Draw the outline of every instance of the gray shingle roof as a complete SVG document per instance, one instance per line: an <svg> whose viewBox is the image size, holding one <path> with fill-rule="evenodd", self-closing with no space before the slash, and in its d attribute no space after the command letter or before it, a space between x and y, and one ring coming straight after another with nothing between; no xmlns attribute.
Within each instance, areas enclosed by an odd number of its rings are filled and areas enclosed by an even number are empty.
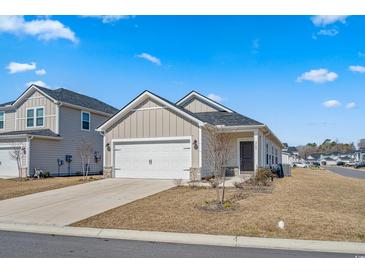
<svg viewBox="0 0 365 274"><path fill-rule="evenodd" d="M61 136L48 129L40 129L38 130L28 130L16 131L12 131L1 133L0 132L0 136L4 136L21 135L32 135L36 136L55 137L59 137Z"/></svg>
<svg viewBox="0 0 365 274"><path fill-rule="evenodd" d="M97 99L63 88L54 89L54 90L34 85L41 90L49 96L53 98L58 101L75 105L95 110L111 114L115 114L118 110L115 108Z"/></svg>
<svg viewBox="0 0 365 274"><path fill-rule="evenodd" d="M2 103L1 102L0 107L2 107L13 104L15 101L9 101L11 102Z"/></svg>
<svg viewBox="0 0 365 274"><path fill-rule="evenodd" d="M257 121L247 117L235 112L231 113L227 112L202 112L198 113L191 113L200 120L208 123L214 125L236 126L247 125L263 125L263 124Z"/></svg>

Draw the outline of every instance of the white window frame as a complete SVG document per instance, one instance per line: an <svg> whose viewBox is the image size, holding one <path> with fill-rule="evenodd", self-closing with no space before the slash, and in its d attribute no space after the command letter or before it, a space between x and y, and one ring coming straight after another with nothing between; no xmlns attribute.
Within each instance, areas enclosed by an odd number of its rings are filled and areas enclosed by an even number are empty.
<svg viewBox="0 0 365 274"><path fill-rule="evenodd" d="M0 130L5 130L5 111L0 111L1 114L2 112L3 116L3 126L4 127L0 128Z"/></svg>
<svg viewBox="0 0 365 274"><path fill-rule="evenodd" d="M82 131L86 131L90 132L91 126L91 113L87 111L81 111L81 129ZM83 121L84 123L83 118L83 114L85 113L89 115L89 129L84 129L83 126Z"/></svg>
<svg viewBox="0 0 365 274"><path fill-rule="evenodd" d="M43 106L38 106L40 107L36 107L26 108L25 119L25 124L26 128L41 128L45 127L45 107ZM43 124L41 126L37 126L37 111L38 109L42 109L43 111L43 117L42 115L43 120ZM27 122L28 120L28 110L33 110L33 126L28 126Z"/></svg>

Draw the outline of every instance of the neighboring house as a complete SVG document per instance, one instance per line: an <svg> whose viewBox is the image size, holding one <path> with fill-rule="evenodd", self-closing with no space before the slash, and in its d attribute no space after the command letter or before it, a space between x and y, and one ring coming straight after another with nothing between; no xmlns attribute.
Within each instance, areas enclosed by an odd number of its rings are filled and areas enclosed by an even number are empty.
<svg viewBox="0 0 365 274"><path fill-rule="evenodd" d="M18 175L17 163L11 158L9 153L16 147L21 148L23 153L22 166L22 176L33 176L35 168L50 172L51 175L72 175L82 171L82 166L79 151L82 143L91 143L94 150L90 167L90 173L99 173L102 169L103 145L103 138L95 129L118 111L114 108L96 99L62 88L53 90L34 85L32 85L18 98L14 101L0 105L0 177L12 177ZM71 155L67 158L73 161L66 163L66 155Z"/></svg>
<svg viewBox="0 0 365 274"><path fill-rule="evenodd" d="M301 162L302 160L296 147L291 146L285 146L282 150L282 163L291 165L295 162Z"/></svg>
<svg viewBox="0 0 365 274"><path fill-rule="evenodd" d="M354 157L354 158L356 162L360 162L365 161L365 149L360 149L356 151L355 150Z"/></svg>
<svg viewBox="0 0 365 274"><path fill-rule="evenodd" d="M266 125L242 115L194 91L188 94L176 103L171 102L149 91L144 91L124 107L115 115L97 129L104 135L104 175L112 177L127 178L155 178L178 179L198 179L212 174L209 166L206 125L214 126L219 128L222 132L229 133L231 137L228 167L235 175L246 173L252 174L258 168L272 165L281 162L282 143Z"/></svg>

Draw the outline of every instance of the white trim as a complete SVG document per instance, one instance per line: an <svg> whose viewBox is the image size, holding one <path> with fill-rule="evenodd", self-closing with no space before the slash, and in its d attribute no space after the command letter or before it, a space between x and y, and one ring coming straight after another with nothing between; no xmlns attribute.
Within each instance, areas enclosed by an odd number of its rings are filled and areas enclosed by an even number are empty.
<svg viewBox="0 0 365 274"><path fill-rule="evenodd" d="M30 157L31 145L31 141L32 137L28 137L27 139L26 146L26 163L27 167L26 165L27 175L29 178L30 174Z"/></svg>
<svg viewBox="0 0 365 274"><path fill-rule="evenodd" d="M86 131L90 132L91 128L91 114L90 112L81 110L81 129L82 131ZM89 115L89 129L84 129L83 126L83 114L85 113Z"/></svg>
<svg viewBox="0 0 365 274"><path fill-rule="evenodd" d="M34 89L39 92L47 98L51 100L52 102L56 103L57 101L53 98L48 95L38 88L35 86L34 85L30 86L12 105L13 106L17 105L19 101L21 101L23 98L28 96L28 94L34 91Z"/></svg>
<svg viewBox="0 0 365 274"><path fill-rule="evenodd" d="M190 168L192 168L192 156L193 152L192 141L192 136L178 136L174 137L159 137L153 138L155 137L149 138L136 138L116 139L112 139L111 142L111 163L110 161L112 168L112 177L115 178L115 156L114 158L115 150L115 143L119 143L138 142L142 142L140 143L146 142L161 141L188 140L190 145Z"/></svg>
<svg viewBox="0 0 365 274"><path fill-rule="evenodd" d="M254 172L256 172L256 170L257 170L259 166L259 161L258 163L259 157L259 153L258 155L259 149L259 134L258 130L255 130L254 133Z"/></svg>
<svg viewBox="0 0 365 274"><path fill-rule="evenodd" d="M227 108L211 99L203 96L198 93L194 91L189 94L189 95L184 98L180 100L175 104L180 105L181 105L186 101L192 99L190 98L195 96L202 100L207 102L212 105L213 105L218 108L222 110L224 110L230 113L234 112L233 111Z"/></svg>
<svg viewBox="0 0 365 274"><path fill-rule="evenodd" d="M1 131L5 130L6 125L5 124L5 111L0 111L0 113L3 113L3 128L0 128L0 132Z"/></svg>
<svg viewBox="0 0 365 274"><path fill-rule="evenodd" d="M44 118L49 118L56 117L56 114L52 115L43 115ZM19 120L25 120L28 118L21 117L17 117L14 119ZM31 108L27 108L27 109L31 109L34 107L29 107ZM33 108L37 108L39 107L35 107Z"/></svg>
<svg viewBox="0 0 365 274"><path fill-rule="evenodd" d="M104 133L103 135L103 151L102 149L103 153L103 168L107 167L106 166L106 151L107 153L106 146L106 137Z"/></svg>
<svg viewBox="0 0 365 274"><path fill-rule="evenodd" d="M131 110L132 106L136 104L139 100L143 99L147 96L152 98L157 101L168 106L172 109L174 110L181 115L188 118L193 121L197 123L198 123L199 126L204 125L204 123L198 119L191 115L181 110L175 106L162 99L147 91L145 91L139 96L126 106L110 119L96 129L98 131L103 131L116 121L127 112Z"/></svg>
<svg viewBox="0 0 365 274"><path fill-rule="evenodd" d="M25 120L25 128L44 128L45 126L45 107L43 106L38 106L34 107L27 107L25 113L26 117ZM42 119L43 117L43 122L42 126L37 126L37 109L41 109L43 110L43 114ZM28 118L28 110L33 110L33 126L28 126L27 122Z"/></svg>
<svg viewBox="0 0 365 274"><path fill-rule="evenodd" d="M199 127L198 137L199 139L198 143L199 149L199 164L200 172L201 174L202 164L202 127Z"/></svg>
<svg viewBox="0 0 365 274"><path fill-rule="evenodd" d="M55 130L58 135L60 132L60 106L59 104L55 104L56 108L55 121Z"/></svg>
<svg viewBox="0 0 365 274"><path fill-rule="evenodd" d="M152 110L163 109L167 108L164 106L161 106L157 107L150 107L142 108L134 109L131 111L139 111Z"/></svg>
<svg viewBox="0 0 365 274"><path fill-rule="evenodd" d="M237 147L236 145L237 151L237 161L239 175L241 173L240 164L240 142L247 141L255 143L254 142L254 137L247 137L245 138L237 138ZM253 158L255 164L255 146L254 144L254 156L253 154L254 160ZM255 165L254 163L254 170L252 171L255 171Z"/></svg>

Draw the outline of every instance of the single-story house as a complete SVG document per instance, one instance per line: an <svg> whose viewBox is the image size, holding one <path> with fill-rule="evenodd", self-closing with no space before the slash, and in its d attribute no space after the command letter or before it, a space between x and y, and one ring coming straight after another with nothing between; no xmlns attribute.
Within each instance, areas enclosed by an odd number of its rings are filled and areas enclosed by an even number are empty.
<svg viewBox="0 0 365 274"><path fill-rule="evenodd" d="M321 158L321 165L332 166L338 165L337 164L337 160L331 157L323 157L325 158Z"/></svg>
<svg viewBox="0 0 365 274"><path fill-rule="evenodd" d="M73 175L81 173L83 168L83 163L80 151L92 153L90 163L87 167L91 173L101 173L103 168L102 160L103 154L103 138L95 129L117 112L115 108L94 98L62 88L50 89L35 85L32 85L14 101L0 104L0 177L17 177L19 171L16 159L10 154L19 153L21 176L33 176L36 168L54 176Z"/></svg>
<svg viewBox="0 0 365 274"><path fill-rule="evenodd" d="M104 175L111 177L126 178L153 178L182 179L186 180L199 178L211 175L210 163L208 157L208 127L218 128L222 134L228 134L230 138L229 149L228 169L237 176L243 173L253 174L260 167L267 167L274 164L281 163L281 152L283 145L277 136L264 124L240 114L229 108L204 96L196 91L191 92L175 103L168 100L149 91L144 91L135 98L97 129L104 137Z"/></svg>

